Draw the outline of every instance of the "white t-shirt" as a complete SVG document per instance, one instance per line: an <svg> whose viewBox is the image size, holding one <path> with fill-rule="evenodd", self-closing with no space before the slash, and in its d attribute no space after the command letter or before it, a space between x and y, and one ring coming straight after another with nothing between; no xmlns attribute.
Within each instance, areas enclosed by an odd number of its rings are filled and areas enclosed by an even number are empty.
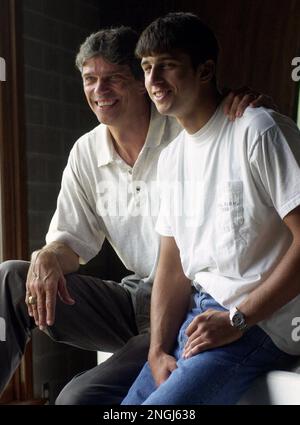
<svg viewBox="0 0 300 425"><path fill-rule="evenodd" d="M109 241L124 264L128 269L133 271L138 279L153 281L159 249L159 238L155 231L155 225L159 209L159 197L156 183L157 165L160 152L168 143L176 137L181 129L174 119L163 117L152 106L150 124L145 144L135 164L131 167L123 161L115 151L108 129L102 123L90 132L84 135L76 142L71 151L68 162L63 174L61 190L58 197L57 208L51 222L46 238L46 242L60 241L70 246L81 258L81 262L87 262L98 253L106 236Z"/></svg>
<svg viewBox="0 0 300 425"><path fill-rule="evenodd" d="M161 235L174 237L178 246L185 274L219 303L227 308L237 305L255 288L267 278L290 246L292 238L289 230L282 220L288 213L300 204L300 135L296 126L290 119L272 111L261 108L255 109L247 108L243 117L232 122L225 117L220 106L206 125L195 134L190 135L184 130L161 154L158 167L158 180L160 185L162 201L156 228ZM291 323L294 317L300 316L300 295L274 314L270 319L260 323L280 349L293 354L300 354L300 342L293 341L292 335L293 327Z"/></svg>

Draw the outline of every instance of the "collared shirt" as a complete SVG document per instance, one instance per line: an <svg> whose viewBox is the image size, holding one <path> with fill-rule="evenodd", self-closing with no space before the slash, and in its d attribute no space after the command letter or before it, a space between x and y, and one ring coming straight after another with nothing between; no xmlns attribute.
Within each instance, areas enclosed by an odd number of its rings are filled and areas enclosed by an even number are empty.
<svg viewBox="0 0 300 425"><path fill-rule="evenodd" d="M106 125L100 124L90 132L84 135L76 142L71 151L68 162L63 174L61 189L58 198L57 208L51 222L46 238L46 242L60 241L71 247L73 251L79 255L82 263L87 262L98 253L106 237L126 267L135 273L137 279L153 281L159 250L159 238L155 231L155 224L159 208L159 199L156 184L157 163L161 150L172 140L177 136L181 129L174 119L159 115L154 106L152 106L150 123L146 141L133 167L129 166L115 151L109 131Z"/></svg>

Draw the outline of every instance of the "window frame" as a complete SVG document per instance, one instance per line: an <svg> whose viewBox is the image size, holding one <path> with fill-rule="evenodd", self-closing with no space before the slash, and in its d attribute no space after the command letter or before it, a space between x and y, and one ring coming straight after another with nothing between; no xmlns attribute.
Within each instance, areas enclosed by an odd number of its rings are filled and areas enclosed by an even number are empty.
<svg viewBox="0 0 300 425"><path fill-rule="evenodd" d="M0 83L0 184L2 231L2 260L13 259L28 259L27 209L25 143L24 94L23 71L24 67L23 54L22 25L22 4L16 0L0 0L0 26L1 30L0 45L0 55L6 61L6 81ZM31 345L29 345L21 364L1 398L0 403L8 403L28 400L33 398Z"/></svg>

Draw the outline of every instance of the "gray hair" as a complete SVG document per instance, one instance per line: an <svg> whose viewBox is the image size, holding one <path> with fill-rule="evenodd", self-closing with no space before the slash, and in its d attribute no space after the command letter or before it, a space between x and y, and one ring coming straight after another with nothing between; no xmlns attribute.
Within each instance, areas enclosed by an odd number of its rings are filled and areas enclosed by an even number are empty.
<svg viewBox="0 0 300 425"><path fill-rule="evenodd" d="M80 47L79 51L76 57L76 65L80 72L81 72L86 61L94 57L100 56L111 63L123 65L128 65L133 75L137 79L143 79L143 73L139 61L135 56L135 49L138 39L138 35L134 30L129 27L122 26L117 28L103 29L89 36Z"/></svg>

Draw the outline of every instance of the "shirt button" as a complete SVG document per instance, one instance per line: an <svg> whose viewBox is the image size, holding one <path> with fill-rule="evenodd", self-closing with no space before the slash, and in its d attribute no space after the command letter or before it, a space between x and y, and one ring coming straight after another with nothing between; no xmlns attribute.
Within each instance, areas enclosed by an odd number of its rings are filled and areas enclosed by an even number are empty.
<svg viewBox="0 0 300 425"><path fill-rule="evenodd" d="M130 170L132 169L128 170L128 172L131 176L132 174L132 170Z"/></svg>
<svg viewBox="0 0 300 425"><path fill-rule="evenodd" d="M141 189L138 185L136 188L136 192L140 192Z"/></svg>

